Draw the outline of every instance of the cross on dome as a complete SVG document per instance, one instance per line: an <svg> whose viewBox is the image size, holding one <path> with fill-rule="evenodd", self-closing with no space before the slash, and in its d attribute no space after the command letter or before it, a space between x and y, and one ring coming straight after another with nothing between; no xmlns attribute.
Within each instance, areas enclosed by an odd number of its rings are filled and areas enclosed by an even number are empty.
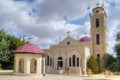
<svg viewBox="0 0 120 80"><path fill-rule="evenodd" d="M28 37L28 42L31 43L31 41L33 38L30 34L30 37Z"/></svg>
<svg viewBox="0 0 120 80"><path fill-rule="evenodd" d="M85 31L85 37L87 33Z"/></svg>

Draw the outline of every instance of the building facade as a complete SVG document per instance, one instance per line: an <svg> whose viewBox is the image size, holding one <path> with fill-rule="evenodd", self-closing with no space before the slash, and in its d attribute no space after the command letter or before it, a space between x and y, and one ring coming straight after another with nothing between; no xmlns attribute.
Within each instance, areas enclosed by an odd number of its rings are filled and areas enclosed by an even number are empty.
<svg viewBox="0 0 120 80"><path fill-rule="evenodd" d="M76 72L84 74L86 74L87 64L87 60L89 59L90 55L95 55L93 56L99 57L106 53L108 53L108 31L106 21L106 14L103 8L101 7L97 7L93 9L93 15L90 16L91 30L90 28L91 36L91 40L89 37L85 36L79 40L75 40L68 36L69 37L67 37L57 45L51 45L49 49L44 49L45 53L47 54L46 61L46 72L49 73L57 73L58 69L62 69L64 73L69 66L71 73L76 73Z"/></svg>
<svg viewBox="0 0 120 80"><path fill-rule="evenodd" d="M49 73L57 73L58 69L62 69L64 73L68 67L69 69L70 67L71 72L74 73L79 72L77 73L82 73L86 74L86 63L90 56L90 43L91 45L90 38L86 36L84 37L79 40L75 40L70 37L67 37L57 45L52 45L51 44L50 49L46 49L44 50L47 55L46 60L46 72Z"/></svg>

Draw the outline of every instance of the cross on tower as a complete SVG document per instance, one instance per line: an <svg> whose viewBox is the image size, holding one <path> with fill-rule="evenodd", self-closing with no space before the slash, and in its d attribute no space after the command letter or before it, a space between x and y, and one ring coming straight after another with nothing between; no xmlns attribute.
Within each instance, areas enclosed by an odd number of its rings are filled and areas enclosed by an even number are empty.
<svg viewBox="0 0 120 80"><path fill-rule="evenodd" d="M33 38L30 34L30 37L28 37L28 42L31 43L31 41Z"/></svg>
<svg viewBox="0 0 120 80"><path fill-rule="evenodd" d="M65 33L68 33L68 38L71 32L68 30L69 31Z"/></svg>

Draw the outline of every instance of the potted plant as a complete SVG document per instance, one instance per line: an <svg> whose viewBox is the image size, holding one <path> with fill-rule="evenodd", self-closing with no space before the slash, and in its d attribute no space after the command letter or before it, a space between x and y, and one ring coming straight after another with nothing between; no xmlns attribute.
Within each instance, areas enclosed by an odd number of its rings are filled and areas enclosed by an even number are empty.
<svg viewBox="0 0 120 80"><path fill-rule="evenodd" d="M87 73L89 77L92 73L91 69L89 68L88 67L87 72Z"/></svg>
<svg viewBox="0 0 120 80"><path fill-rule="evenodd" d="M70 75L70 68L68 66L66 73L67 71L67 75Z"/></svg>

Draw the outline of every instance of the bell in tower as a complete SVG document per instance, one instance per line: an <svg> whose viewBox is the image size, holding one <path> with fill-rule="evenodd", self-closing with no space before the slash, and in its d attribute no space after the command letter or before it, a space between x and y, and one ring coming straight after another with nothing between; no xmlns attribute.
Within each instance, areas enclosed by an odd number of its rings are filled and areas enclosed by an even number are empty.
<svg viewBox="0 0 120 80"><path fill-rule="evenodd" d="M90 16L91 30L91 36L92 50L92 54L97 57L101 57L103 54L108 53L108 32L106 20L107 16L106 18L106 14L103 7L97 7L92 10L93 11L93 15L91 16Z"/></svg>

